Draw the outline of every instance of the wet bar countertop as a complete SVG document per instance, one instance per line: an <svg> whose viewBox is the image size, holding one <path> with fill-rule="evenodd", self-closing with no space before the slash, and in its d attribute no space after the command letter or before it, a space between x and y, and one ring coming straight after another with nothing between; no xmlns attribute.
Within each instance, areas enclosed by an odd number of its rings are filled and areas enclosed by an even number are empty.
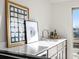
<svg viewBox="0 0 79 59"><path fill-rule="evenodd" d="M37 55L44 51L45 51L54 46L66 40L67 39L47 39L49 40L44 40L32 43L28 44L27 44L20 46L9 48L1 49L0 47L0 50L4 50L9 51L14 53L18 53L22 54L20 53L24 54L33 55Z"/></svg>

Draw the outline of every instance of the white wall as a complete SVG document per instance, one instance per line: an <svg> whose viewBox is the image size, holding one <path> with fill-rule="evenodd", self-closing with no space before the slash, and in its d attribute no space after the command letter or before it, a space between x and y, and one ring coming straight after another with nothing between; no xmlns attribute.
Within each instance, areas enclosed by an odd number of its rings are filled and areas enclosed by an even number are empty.
<svg viewBox="0 0 79 59"><path fill-rule="evenodd" d="M72 53L71 55L72 51L72 43L71 43L73 38L72 35L72 17L71 12L72 14L71 9L73 7L79 7L79 2L72 2L62 3L52 4L52 15L51 14L51 5L49 1L50 0L10 0L12 1L16 1L16 2L24 5L28 7L29 7L30 11L30 19L34 19L39 22L39 31L41 36L41 31L44 29L50 29L51 26L51 30L57 29L58 33L67 38L68 40L68 59L72 59ZM6 38L5 37L6 32L5 34L5 21L4 17L5 19L4 10L5 10L4 7L4 0L0 0L0 7L3 7L1 8L0 9L0 18L1 16L0 23L0 46L2 46L6 44L2 42L5 42ZM52 17L52 21L51 18L51 16Z"/></svg>
<svg viewBox="0 0 79 59"><path fill-rule="evenodd" d="M3 47L5 47L5 43L6 45L5 40L6 42L5 37L6 33L5 28L6 30L5 25L5 0L0 0L0 48Z"/></svg>
<svg viewBox="0 0 79 59"><path fill-rule="evenodd" d="M51 14L50 16L51 12L51 5L49 0L18 0L14 1L16 0L10 0L16 2L23 5L28 7L29 9L30 15L30 19L35 19L35 21L38 21L39 25L39 30L40 36L42 31L42 30L47 29L49 29L50 25Z"/></svg>
<svg viewBox="0 0 79 59"><path fill-rule="evenodd" d="M35 19L35 21L38 21L39 28L39 32L41 36L41 34L42 30L47 29L51 28L50 27L50 23L51 15L50 16L51 12L51 5L49 1L50 0L10 0L16 2L25 6L29 8L30 16L29 14L30 18L31 19ZM4 14L5 14L4 10L5 11L4 7L5 8L4 4L5 6L5 0L0 0L0 17L1 15L0 24L0 46L3 47L5 47L6 43L5 45L6 40L5 42L6 39L5 36L6 35L5 28L6 30L5 25L5 18L4 20L5 16ZM5 46L3 46L3 45L4 45Z"/></svg>
<svg viewBox="0 0 79 59"><path fill-rule="evenodd" d="M64 37L68 39L68 43L67 41L68 45L67 43L68 47L67 45L68 51L68 55L67 53L68 59L72 59L72 51L73 53L72 48L73 50L72 45L73 47L72 43L73 37L72 32L73 34L72 29L72 8L75 7L79 7L79 1L74 1L72 2L64 2L60 3L52 4L52 17L53 17L51 21L52 22L51 24L52 26L51 27L52 31L53 29L57 29L58 33Z"/></svg>

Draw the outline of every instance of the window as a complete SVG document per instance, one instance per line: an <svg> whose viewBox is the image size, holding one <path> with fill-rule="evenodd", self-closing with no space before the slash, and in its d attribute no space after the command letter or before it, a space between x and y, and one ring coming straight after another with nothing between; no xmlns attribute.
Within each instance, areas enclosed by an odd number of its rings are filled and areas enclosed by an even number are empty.
<svg viewBox="0 0 79 59"><path fill-rule="evenodd" d="M74 38L79 38L79 8L74 8L72 9L73 15L73 30Z"/></svg>

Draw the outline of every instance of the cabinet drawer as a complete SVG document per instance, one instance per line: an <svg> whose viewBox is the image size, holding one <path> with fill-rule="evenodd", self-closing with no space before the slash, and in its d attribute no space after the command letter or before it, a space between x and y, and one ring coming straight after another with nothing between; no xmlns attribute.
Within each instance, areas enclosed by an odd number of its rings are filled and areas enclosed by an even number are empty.
<svg viewBox="0 0 79 59"><path fill-rule="evenodd" d="M58 51L62 49L63 47L63 43L59 43L61 44L58 44Z"/></svg>
<svg viewBox="0 0 79 59"><path fill-rule="evenodd" d="M66 41L63 42L63 47L67 46L66 45Z"/></svg>
<svg viewBox="0 0 79 59"><path fill-rule="evenodd" d="M58 59L58 55L57 54L52 57L50 58L53 59Z"/></svg>
<svg viewBox="0 0 79 59"><path fill-rule="evenodd" d="M58 52L58 59L63 59L63 48L62 50Z"/></svg>
<svg viewBox="0 0 79 59"><path fill-rule="evenodd" d="M48 50L48 56L49 58L57 53L57 46L53 47L52 48Z"/></svg>

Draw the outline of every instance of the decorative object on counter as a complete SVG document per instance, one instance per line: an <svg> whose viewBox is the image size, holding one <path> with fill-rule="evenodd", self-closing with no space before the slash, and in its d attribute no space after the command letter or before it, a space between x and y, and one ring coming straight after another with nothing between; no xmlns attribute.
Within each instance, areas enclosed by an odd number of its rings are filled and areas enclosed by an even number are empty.
<svg viewBox="0 0 79 59"><path fill-rule="evenodd" d="M53 39L60 39L62 37L59 35L58 34L55 28L54 32L50 32L50 38Z"/></svg>
<svg viewBox="0 0 79 59"><path fill-rule="evenodd" d="M29 20L29 8L28 8L25 6L23 6L14 2L7 0L5 0L5 14L6 24L6 28L7 36L6 34L7 40L7 47L12 47L21 45L25 44L26 39L25 38L25 26L24 22L25 20Z"/></svg>
<svg viewBox="0 0 79 59"><path fill-rule="evenodd" d="M42 38L49 38L49 30L45 29L42 31Z"/></svg>
<svg viewBox="0 0 79 59"><path fill-rule="evenodd" d="M50 38L54 39L52 38L54 38L54 33L52 32L50 32Z"/></svg>
<svg viewBox="0 0 79 59"><path fill-rule="evenodd" d="M31 43L32 42L38 41L38 22L32 21L26 21L26 35L27 43Z"/></svg>
<svg viewBox="0 0 79 59"><path fill-rule="evenodd" d="M54 38L57 39L58 37L58 35L55 28L54 33Z"/></svg>

